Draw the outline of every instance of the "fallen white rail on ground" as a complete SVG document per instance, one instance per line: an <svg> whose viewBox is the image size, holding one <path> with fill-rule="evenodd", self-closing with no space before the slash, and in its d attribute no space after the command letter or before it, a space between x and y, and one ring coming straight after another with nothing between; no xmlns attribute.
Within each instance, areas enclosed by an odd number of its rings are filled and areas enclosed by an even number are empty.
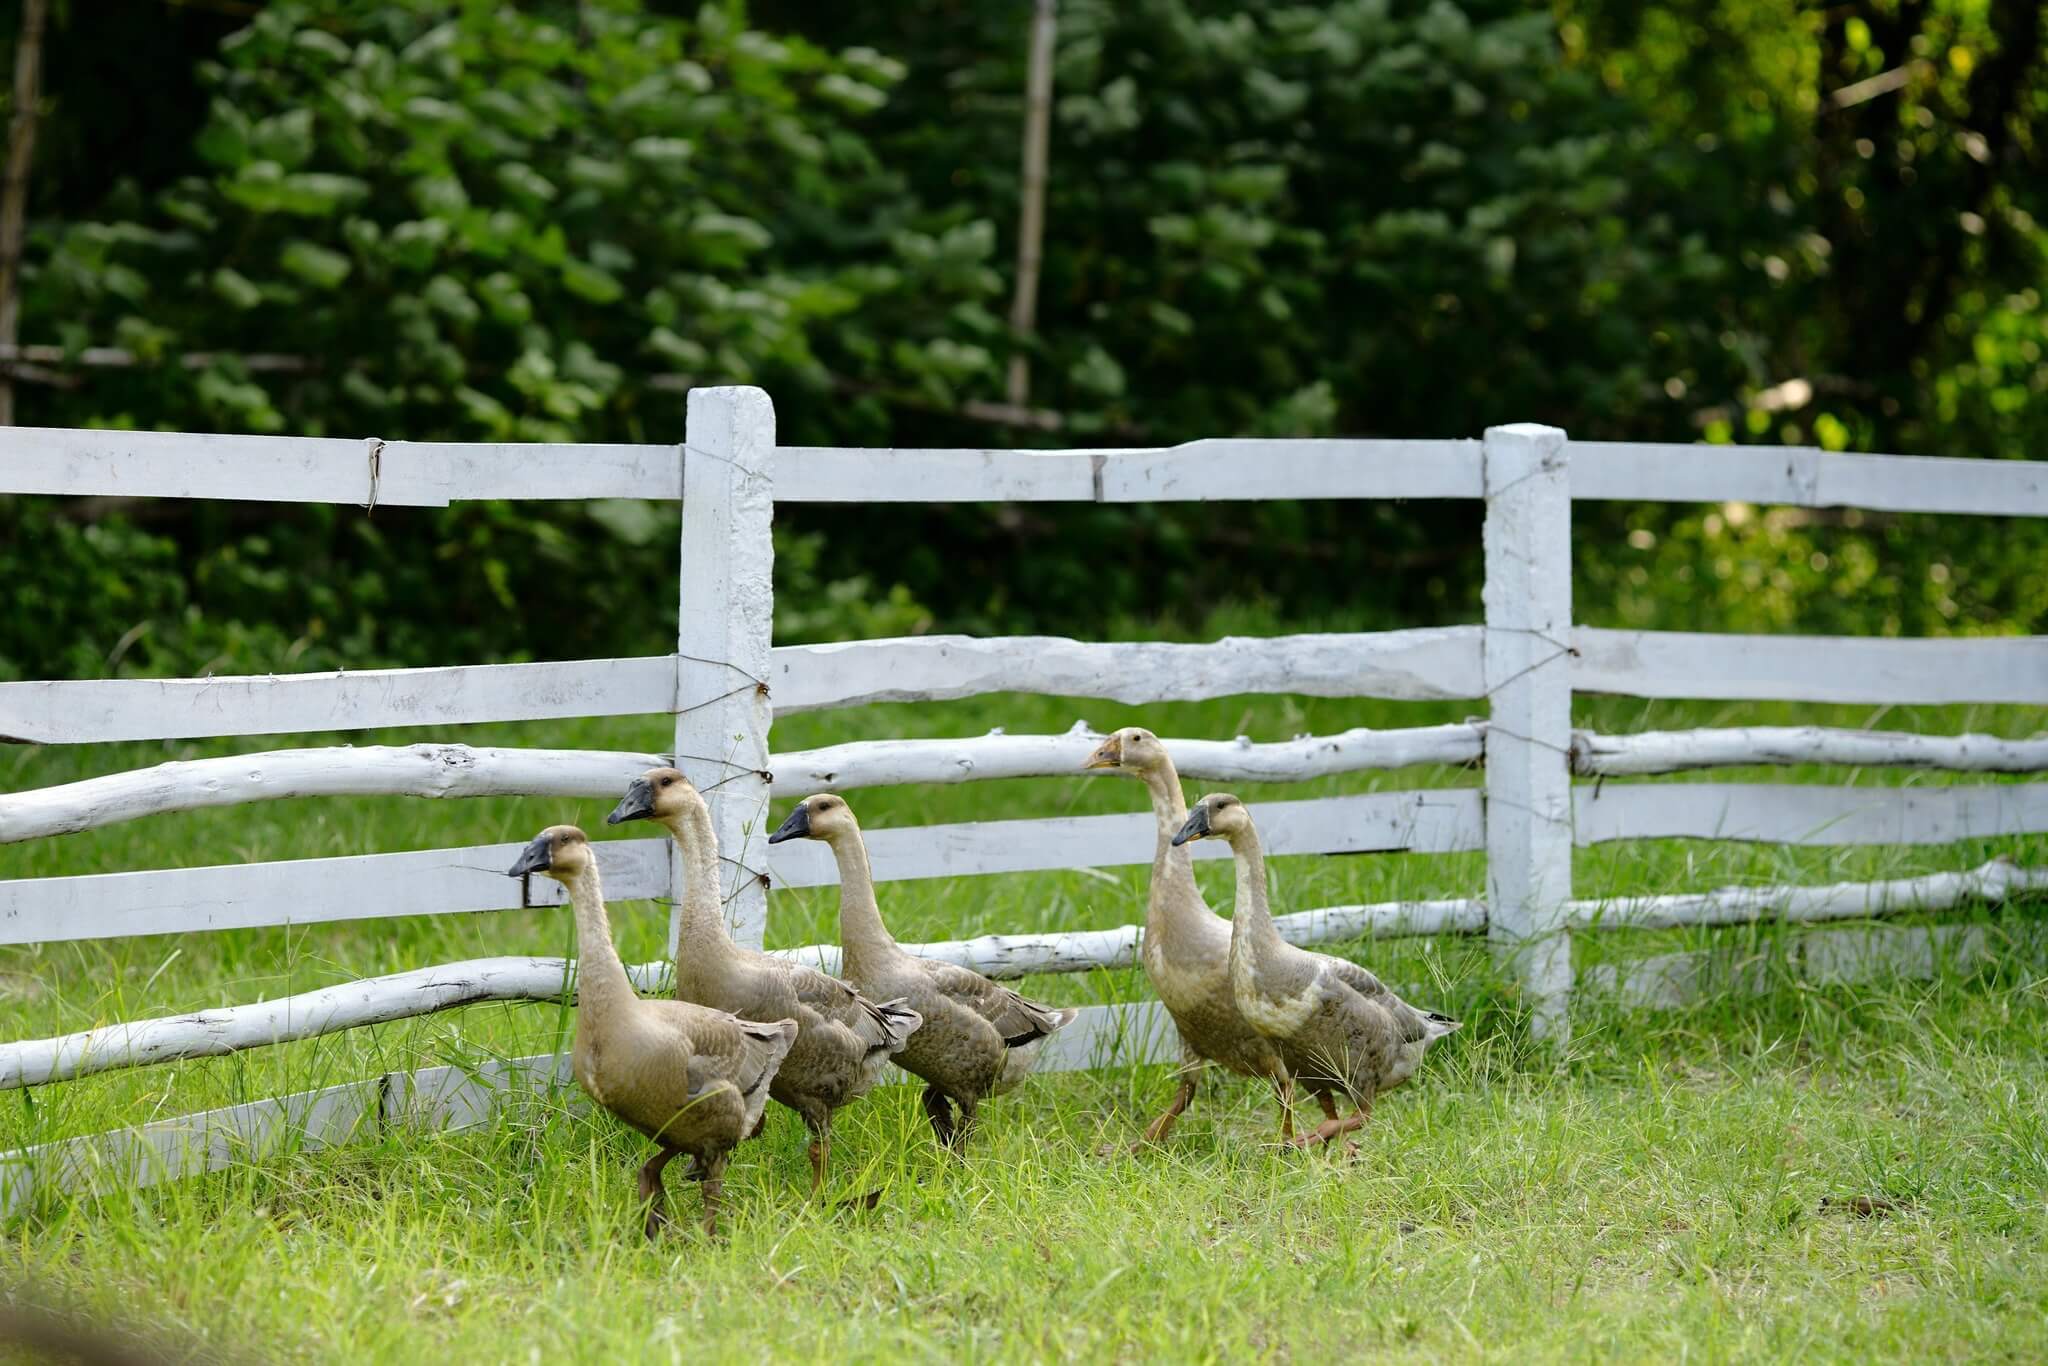
<svg viewBox="0 0 2048 1366"><path fill-rule="evenodd" d="M575 964L550 957L506 957L463 962L345 983L279 999L0 1045L0 1091L112 1070L236 1052L489 1001L560 1001ZM1968 872L1816 887L1727 888L1698 894L1572 902L1571 925L1581 930L1726 925L1769 919L1812 921L1945 909L1972 899L1998 902L2021 892L2048 890L2048 869L2027 869L1996 859ZM1134 967L1137 961L1142 927L1131 924L1101 930L991 936L903 946L916 955L966 966L999 978ZM1283 938L1302 946L1375 938L1484 933L1487 909L1478 900L1452 899L1311 909L1275 918ZM838 946L815 945L775 952L830 972L839 970ZM639 989L660 994L669 990L670 966L656 961L628 969Z"/></svg>
<svg viewBox="0 0 2048 1366"><path fill-rule="evenodd" d="M291 1146L316 1150L403 1129L448 1133L481 1125L523 1098L539 1104L577 1108L584 1102L572 1088L568 1055L541 1055L384 1074L380 1077L166 1119L106 1133L59 1140L0 1154L0 1220L20 1215L45 1193L97 1189L133 1189L266 1159ZM1055 1072L1135 1065L1179 1058L1179 1037L1157 1001L1082 1008L1076 1020L1051 1038L1039 1056L1038 1071ZM886 1084L910 1081L893 1067L884 1074Z"/></svg>
<svg viewBox="0 0 2048 1366"><path fill-rule="evenodd" d="M219 1008L159 1019L115 1024L59 1037L0 1044L0 1091L121 1069L237 1052L485 1002L562 1000L565 984L573 988L575 963L560 958L515 956L461 962L347 982L265 1002ZM977 937L967 940L903 946L919 956L968 966L998 979L1135 966L1141 927L1127 924L1105 930ZM1319 908L1275 918L1282 935L1298 945L1360 938L1483 932L1484 908L1470 900ZM671 989L672 971L668 962L629 965L628 972L640 990L664 995ZM776 951L779 955L836 973L839 963L838 945L816 945Z"/></svg>

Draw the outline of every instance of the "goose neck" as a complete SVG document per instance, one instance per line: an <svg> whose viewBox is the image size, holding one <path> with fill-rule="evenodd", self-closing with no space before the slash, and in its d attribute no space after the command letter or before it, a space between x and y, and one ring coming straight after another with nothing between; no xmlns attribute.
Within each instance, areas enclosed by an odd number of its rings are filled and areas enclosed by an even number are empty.
<svg viewBox="0 0 2048 1366"><path fill-rule="evenodd" d="M1188 810L1178 775L1169 760L1157 767L1141 771L1141 776L1149 793L1155 820L1155 852L1148 909L1155 914L1169 913L1183 905L1197 903L1198 894L1192 869L1192 855L1186 846L1175 847L1172 841L1187 819Z"/></svg>
<svg viewBox="0 0 2048 1366"><path fill-rule="evenodd" d="M882 918L874 886L871 868L860 829L848 819L846 828L837 829L824 839L834 855L840 883L840 933L845 971L852 972L858 964L888 955L897 948Z"/></svg>
<svg viewBox="0 0 2048 1366"><path fill-rule="evenodd" d="M578 985L579 1017L599 1021L618 1012L636 994L614 944L598 872L593 863L567 881L568 895L575 919L578 949Z"/></svg>
<svg viewBox="0 0 2048 1366"><path fill-rule="evenodd" d="M685 944L693 956L728 952L733 946L722 908L719 850L708 810L700 801L663 820L678 847L685 875L681 906L681 937L677 948L680 954Z"/></svg>
<svg viewBox="0 0 2048 1366"><path fill-rule="evenodd" d="M1236 892L1233 914L1233 947L1241 943L1256 957L1263 957L1282 943L1270 910L1263 850L1256 832L1247 828L1228 838L1235 858Z"/></svg>

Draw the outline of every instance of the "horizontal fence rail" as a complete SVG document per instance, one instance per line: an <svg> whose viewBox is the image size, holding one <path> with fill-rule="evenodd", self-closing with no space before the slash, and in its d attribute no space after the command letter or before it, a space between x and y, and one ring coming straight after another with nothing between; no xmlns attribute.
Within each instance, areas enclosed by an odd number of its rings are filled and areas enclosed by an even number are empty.
<svg viewBox="0 0 2048 1366"><path fill-rule="evenodd" d="M0 881L0 944L80 940L455 913L495 911L562 904L566 897L557 884L545 877L514 880L504 875L526 846L521 842L419 851ZM621 901L667 897L672 878L672 842L665 838L605 841L596 846L608 893Z"/></svg>
<svg viewBox="0 0 2048 1366"><path fill-rule="evenodd" d="M494 911L561 903L561 889L546 879L515 882L502 876L522 845L502 845L124 873L0 881L0 943L43 942L429 914ZM1679 838L1821 845L1925 844L2048 831L2048 783L1910 788L1664 783L1574 790L1576 842L1582 845L1638 838ZM1132 865L1151 861L1153 818L1137 813L890 828L867 832L870 857L877 881ZM1260 804L1261 827L1270 853L1456 852L1484 847L1483 798L1475 789L1430 789ZM619 902L667 896L675 869L666 837L601 841L597 846L609 891ZM838 878L829 850L807 841L771 848L768 867L777 886L833 886ZM1197 858L1228 857L1219 842L1194 846Z"/></svg>
<svg viewBox="0 0 2048 1366"><path fill-rule="evenodd" d="M155 815L282 799L340 795L445 798L512 796L610 799L648 767L671 762L671 756L649 753L426 745L296 749L177 761L45 788L0 794L0 844L90 830ZM1982 735L1939 736L1812 727L1753 727L1606 735L1581 731L1573 734L1571 768L1580 777L1650 776L1726 766L1805 765L1917 768L1976 773L2048 772L2048 739L2011 740ZM1113 775L1080 767L1103 736L1082 721L1065 734L861 741L773 755L772 796L792 799L820 791L1036 777ZM1288 783L1357 772L1425 765L1467 766L1483 761L1485 722L1385 730L1363 729L1271 742L1165 739L1182 777L1190 781Z"/></svg>
<svg viewBox="0 0 2048 1366"><path fill-rule="evenodd" d="M1963 703L2048 704L2048 637L1887 639L1629 631L1576 626L1572 633L1572 690L1661 699L1768 700L1909 705Z"/></svg>
<svg viewBox="0 0 2048 1366"><path fill-rule="evenodd" d="M1624 839L1678 838L1827 846L1887 844L1915 845L2048 832L2048 783L1906 787L1845 787L1814 785L1718 783L1659 783L1574 788L1574 840L1581 846Z"/></svg>
<svg viewBox="0 0 2048 1366"><path fill-rule="evenodd" d="M1649 776L1708 768L1777 765L1922 768L1961 772L2030 773L2048 771L2048 738L2013 740L1975 734L1945 736L1801 726L1704 729L1611 735L1574 732L1571 758L1574 773L1583 777Z"/></svg>
<svg viewBox="0 0 2048 1366"><path fill-rule="evenodd" d="M1481 496L1479 442L1472 440L1320 440L1239 438L1203 440L1166 448L1124 448L1087 451L1020 451L782 447L776 454L777 499L800 502L958 502L1013 501L1106 503L1275 499L1474 498Z"/></svg>
<svg viewBox="0 0 2048 1366"><path fill-rule="evenodd" d="M0 742L63 744L316 732L663 713L676 709L676 660L672 655L640 658L189 679L131 679L0 683Z"/></svg>
<svg viewBox="0 0 2048 1366"><path fill-rule="evenodd" d="M310 796L379 795L442 798L501 796L610 798L647 767L670 762L670 756L632 752L503 748L427 744L285 750L178 762L0 796L0 844L94 829L151 815ZM1581 777L1649 776L1725 766L1808 765L1918 768L1980 773L2048 772L2048 739L2017 740L1981 735L1938 736L1816 727L1750 727L1609 735L1574 731L1570 766ZM772 795L797 798L820 790L1076 775L1102 734L1082 722L1065 734L862 741L773 755ZM1293 782L1362 771L1425 765L1467 766L1483 760L1484 722L1385 730L1362 729L1274 742L1166 739L1183 778L1199 782Z"/></svg>
<svg viewBox="0 0 2048 1366"><path fill-rule="evenodd" d="M1103 930L984 936L969 940L901 945L914 956L967 966L995 979L1133 967L1138 963L1143 925L1128 924ZM1368 939L1483 934L1486 928L1485 904L1472 898L1326 907L1274 916L1274 925L1284 940L1303 947ZM840 945L822 944L777 952L836 975L843 959Z"/></svg>
<svg viewBox="0 0 2048 1366"><path fill-rule="evenodd" d="M515 881L503 876L524 845L497 844L412 852L0 881L0 943L44 942L444 913L496 911L562 903L560 887L544 878ZM1144 864L1152 859L1154 822L1149 812L891 828L866 832L877 881ZM1262 804L1261 823L1269 853L1453 852L1481 847L1483 805L1476 789L1443 789ZM608 894L618 902L668 897L676 874L671 841L666 836L597 842ZM824 845L809 841L778 844L767 851L770 874L778 887L836 885L836 865ZM1197 858L1228 858L1228 849L1213 841L1195 848Z"/></svg>
<svg viewBox="0 0 2048 1366"><path fill-rule="evenodd" d="M799 796L829 788L849 790L906 783L935 784L1013 778L1075 775L1103 736L1082 724L1062 736L994 735L957 739L858 741L811 750L780 753L773 756L776 795ZM1163 740L1183 778L1197 781L1294 782L1354 772L1426 765L1469 765L1481 758L1483 727L1475 722L1437 726L1379 730L1358 728L1325 736L1306 735L1285 741L1256 743L1243 736L1230 741L1167 738Z"/></svg>
<svg viewBox="0 0 2048 1366"><path fill-rule="evenodd" d="M953 700L1000 691L1109 699L1127 704L1199 700L1254 693L1431 700L1482 697L1481 628L1469 626L1354 634L1323 634L1224 639L1207 644L1082 642L1054 637L926 636L778 648L774 653L771 695L778 715L876 702Z"/></svg>
<svg viewBox="0 0 2048 1366"><path fill-rule="evenodd" d="M455 443L19 428L10 431L10 463L0 474L0 492L87 496L169 497L430 506L468 499L678 498L685 452L677 445ZM778 447L772 464L779 502L1197 501L1266 499L1483 498L1482 443L1471 440L1283 440L1250 438L1197 441L1169 448L1053 451ZM1571 496L1589 500L1752 503L1954 514L2048 516L2048 473L2042 462L1836 453L1807 448L1645 443L1572 442Z"/></svg>
<svg viewBox="0 0 2048 1366"><path fill-rule="evenodd" d="M1097 502L1211 501L1268 499L1475 498L1482 494L1482 444L1475 440L1366 440L1232 439L1196 441L1160 450L1111 452L1103 456Z"/></svg>
<svg viewBox="0 0 2048 1366"><path fill-rule="evenodd" d="M627 784L649 768L669 763L667 756L625 752L477 747L449 744L423 744L403 747L320 747L177 761L36 790L0 794L0 844L90 830L154 815L293 798L380 795L441 799L507 796L594 798L622 794Z"/></svg>
<svg viewBox="0 0 2048 1366"><path fill-rule="evenodd" d="M1484 697L1483 626L1351 634L1226 639L1210 643L1094 643L1047 637L919 637L776 648L771 654L771 697L782 715L886 701L943 701L1005 691L1102 698L1131 705L1263 693L1455 701ZM677 696L675 656L624 659L175 680L131 679L0 683L0 742L71 743L294 733L676 712L710 699ZM1622 631L1580 627L1572 632L1574 690L1645 697L1914 704L1987 703L2048 704L2048 637L1893 640Z"/></svg>
<svg viewBox="0 0 2048 1366"><path fill-rule="evenodd" d="M1574 929L1607 930L1726 926L1766 921L1816 922L1952 909L1971 901L2002 902L2010 897L2048 889L2048 869L2020 868L2007 859L1996 859L1965 872L1947 872L1865 883L1849 882L1815 886L1728 887L1706 892L1573 901L1569 920Z"/></svg>
<svg viewBox="0 0 2048 1366"><path fill-rule="evenodd" d="M283 750L167 763L46 788L0 795L0 845L93 829L154 815L290 798L376 795L440 798L506 796L614 798L648 767L670 763L670 756L626 752L478 747L425 744ZM1034 776L1088 776L1081 766L1103 736L1080 724L1065 735L859 742L774 755L773 796L798 798L827 788L844 791L907 783L945 783ZM1467 724L1380 731L1362 729L1279 742L1167 740L1183 776L1197 780L1289 782L1358 771L1428 764L1467 765L1480 757L1481 727Z"/></svg>
<svg viewBox="0 0 2048 1366"><path fill-rule="evenodd" d="M17 1089L111 1070L219 1055L317 1037L340 1031L487 1002L562 1000L566 989L573 1000L574 964L561 958L517 957L481 959L351 981L253 1004L215 1008L154 1020L119 1023L55 1038L0 1045L0 1089ZM629 966L629 975L642 991L654 991L673 978L666 962Z"/></svg>
<svg viewBox="0 0 2048 1366"><path fill-rule="evenodd" d="M642 498L675 501L681 494L681 446L495 443L426 443L393 440L15 428L8 432L9 461L0 472L0 492L81 496L157 497L435 507L459 500Z"/></svg>
<svg viewBox="0 0 2048 1366"><path fill-rule="evenodd" d="M932 636L778 648L771 653L771 697L781 715L872 702L950 700L1004 690L1104 698L1130 704L1271 692L1428 700L1482 696L1479 626L1361 634L1234 638L1206 644L1077 642L1060 638ZM716 698L701 686L679 698L677 656L622 659L168 680L132 679L0 683L0 743L71 743L293 733L680 712ZM736 685L728 670L718 686Z"/></svg>
<svg viewBox="0 0 2048 1366"><path fill-rule="evenodd" d="M1612 735L1574 731L1570 765L1575 776L1594 778L1672 774L1708 768L1798 765L1913 768L1969 773L2023 774L2048 771L2048 738L2010 739L1974 734L1948 736L1804 726L1683 730ZM993 779L1072 775L1103 736L1083 722L1064 735L862 741L774 755L776 796L798 796L833 787L852 789L905 783L940 784ZM1282 741L1163 739L1182 778L1196 781L1293 782L1363 771L1426 765L1466 766L1483 762L1486 721L1472 721L1425 727L1351 730ZM0 840L5 840L4 799L0 799Z"/></svg>
<svg viewBox="0 0 2048 1366"><path fill-rule="evenodd" d="M782 447L775 451L774 471L777 502L943 502L1094 502L1096 461L1090 452L1054 450Z"/></svg>
<svg viewBox="0 0 2048 1366"><path fill-rule="evenodd" d="M1155 821L1149 810L1129 813L874 829L864 835L875 878L880 881L1147 864L1153 859ZM1260 806L1261 831L1269 854L1412 852L1454 852L1479 848L1483 844L1482 801L1477 789L1436 789L1265 803ZM837 885L837 870L830 850L818 841L793 841L772 847L769 860L777 885L797 887ZM1229 849L1212 840L1213 855L1193 845L1195 857L1229 858Z"/></svg>
<svg viewBox="0 0 2048 1366"><path fill-rule="evenodd" d="M1838 453L1802 447L1750 447L1572 441L1571 446L1571 492L1573 499L1652 502L1740 502L1808 507L1854 507L1878 511L2015 516L2048 516L2048 462Z"/></svg>

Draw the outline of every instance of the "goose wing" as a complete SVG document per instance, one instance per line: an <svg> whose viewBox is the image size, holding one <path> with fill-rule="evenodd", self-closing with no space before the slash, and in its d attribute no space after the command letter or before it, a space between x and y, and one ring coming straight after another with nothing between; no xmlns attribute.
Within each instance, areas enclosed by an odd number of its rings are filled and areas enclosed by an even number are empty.
<svg viewBox="0 0 2048 1366"><path fill-rule="evenodd" d="M1055 1008L1034 1002L970 969L961 966L927 961L924 966L939 994L980 1016L994 1026L1008 1048L1017 1048L1047 1036L1071 1021L1079 1011L1072 1008Z"/></svg>
<svg viewBox="0 0 2048 1366"><path fill-rule="evenodd" d="M1384 1001L1395 996L1393 992L1374 974L1364 967L1334 955L1316 954L1317 963L1325 976L1334 978L1359 995L1371 1000Z"/></svg>
<svg viewBox="0 0 2048 1366"><path fill-rule="evenodd" d="M680 1025L690 1047L689 1078L693 1094L718 1080L730 1081L746 1096L766 1087L787 1054L797 1034L796 1020L758 1022L676 1001L648 1002L664 1010Z"/></svg>
<svg viewBox="0 0 2048 1366"><path fill-rule="evenodd" d="M1457 1027L1457 1023L1444 1016L1422 1011L1403 1000L1373 973L1361 966L1333 955L1317 955L1325 976L1335 978L1361 997L1383 1007L1394 1022L1403 1042L1414 1042L1449 1032Z"/></svg>
<svg viewBox="0 0 2048 1366"><path fill-rule="evenodd" d="M804 965L791 965L790 980L799 1005L848 1030L861 1046L863 1054L881 1050L890 1054L900 1049L923 1020L921 1016L904 1002L894 1001L878 1004L867 999L846 982Z"/></svg>

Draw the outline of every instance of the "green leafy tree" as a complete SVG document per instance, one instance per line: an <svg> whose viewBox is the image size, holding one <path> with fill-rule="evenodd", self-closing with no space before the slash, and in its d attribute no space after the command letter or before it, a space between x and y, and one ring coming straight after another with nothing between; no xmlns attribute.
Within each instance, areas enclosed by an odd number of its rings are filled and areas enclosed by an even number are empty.
<svg viewBox="0 0 2048 1366"><path fill-rule="evenodd" d="M1552 420L1581 438L1735 441L1965 455L2037 455L2048 445L2043 11L2019 0L1861 0L1819 11L1784 0L1572 1L1538 13L1502 0L1130 0L1061 4L1044 279L1036 334L1015 338L997 315L1014 247L1028 6L909 0L886 8L717 3L683 17L637 0L450 6L425 0L277 0L200 65L188 163L166 169L159 135L135 159L148 187L85 195L92 111L60 108L50 134L64 170L35 233L24 336L130 347L144 363L72 390L24 392L26 421L460 438L675 440L685 382L762 382L776 395L784 440L875 444L1157 443L1224 434L1470 436L1495 420ZM0 672L196 669L658 650L669 629L666 596L613 590L669 573L674 513L626 508L282 509L65 507L0 503L0 569L56 617L0 619ZM784 508L785 631L819 636L922 627L1079 630L1135 612L1195 630L1209 603L1265 599L1302 624L1372 627L1476 612L1479 519L1470 505ZM1581 616L1638 625L1927 633L2040 629L2041 523L1586 504L1579 509ZM961 410L1002 396L1002 368L1019 348L1032 356L1033 402L1065 415L1062 431L987 429ZM96 576L115 549L149 567L90 609L57 609L56 573ZM556 595L546 639L525 638L500 610ZM243 365L246 352L304 358L298 370Z"/></svg>
<svg viewBox="0 0 2048 1366"><path fill-rule="evenodd" d="M1495 0L1362 0L1319 6L1191 0L1068 0L1061 5L1045 283L1033 397L1119 439L1175 440L1228 433L1472 436L1491 421L1551 420L1583 439L1717 440L1968 455L2037 455L2047 442L2040 154L2048 117L2038 4L1878 0L1817 11L1782 0L1683 0L1651 6L1574 2L1547 14ZM1096 593L1158 611L1191 597L1250 591L1351 622L1440 618L1476 606L1477 522L1466 507L1144 508L1088 523L1103 552L1081 565L1055 548L1070 524L1033 518L1000 552L1041 558L1034 600L1068 621ZM835 42L857 31L903 57L910 75L876 123L877 144L927 201L1014 223L1028 6L909 0L878 17L768 2L761 12ZM1767 613L1771 626L1908 632L2029 628L2041 607L2011 566L2048 550L2048 527L1924 518L1861 523L1821 516L1813 527L1834 549L1809 549ZM1709 510L1584 507L1579 510L1584 612L1645 625L1744 620L1762 600L1664 577L1661 619L1645 620L1639 593L1622 614L1615 577L1644 568L1632 530L1672 547L1757 539ZM1869 592L1840 596L1841 573L1810 570L1815 553L1839 566L1852 544L1887 566ZM910 585L942 611L1014 612L1012 601L960 602L912 573ZM942 564L974 554L981 526L963 523Z"/></svg>
<svg viewBox="0 0 2048 1366"><path fill-rule="evenodd" d="M708 5L690 22L654 16L635 0L530 7L290 0L267 7L201 71L212 104L194 148L206 172L183 179L130 221L84 224L63 235L32 289L30 321L76 346L116 340L150 359L191 351L226 353L217 365L151 374L151 418L230 430L391 431L413 436L539 440L673 433L676 376L774 384L801 425L804 395L824 398L838 385L914 385L986 371L990 358L959 341L957 323L995 289L986 225L933 238L915 232L899 188L854 128L883 103L902 68L868 49L836 53L748 28L738 5ZM281 376L237 369L234 353L303 355L314 368Z"/></svg>
<svg viewBox="0 0 2048 1366"><path fill-rule="evenodd" d="M857 131L902 71L873 50L830 51L749 28L738 5L709 4L686 22L624 0L533 7L287 0L265 8L200 71L210 104L189 174L151 198L123 191L107 206L126 215L71 225L53 235L28 282L26 335L131 349L142 364L72 391L40 392L30 419L47 423L478 440L681 440L683 388L692 382L761 382L776 392L785 440L820 439L844 428L839 411L900 390L942 399L994 365L988 350L964 339L989 328L991 230L969 222L933 235L919 231L904 192ZM480 625L541 588L557 602L543 649L587 654L662 639L672 613L664 593L618 593L617 582L668 575L675 536L624 533L601 513L463 505L438 514L291 509L252 534L233 509L151 509L155 547L174 548L190 590L121 656L125 667L190 669L224 654L243 667L373 662L521 648ZM0 627L0 667L34 673L110 658L132 622L116 600L88 635L49 655L46 633L25 620ZM46 527L9 538L8 557L68 539ZM45 505L22 501L0 514L19 528L50 514ZM246 362L250 354L290 357L283 371ZM239 621L269 623L258 640L227 629Z"/></svg>

